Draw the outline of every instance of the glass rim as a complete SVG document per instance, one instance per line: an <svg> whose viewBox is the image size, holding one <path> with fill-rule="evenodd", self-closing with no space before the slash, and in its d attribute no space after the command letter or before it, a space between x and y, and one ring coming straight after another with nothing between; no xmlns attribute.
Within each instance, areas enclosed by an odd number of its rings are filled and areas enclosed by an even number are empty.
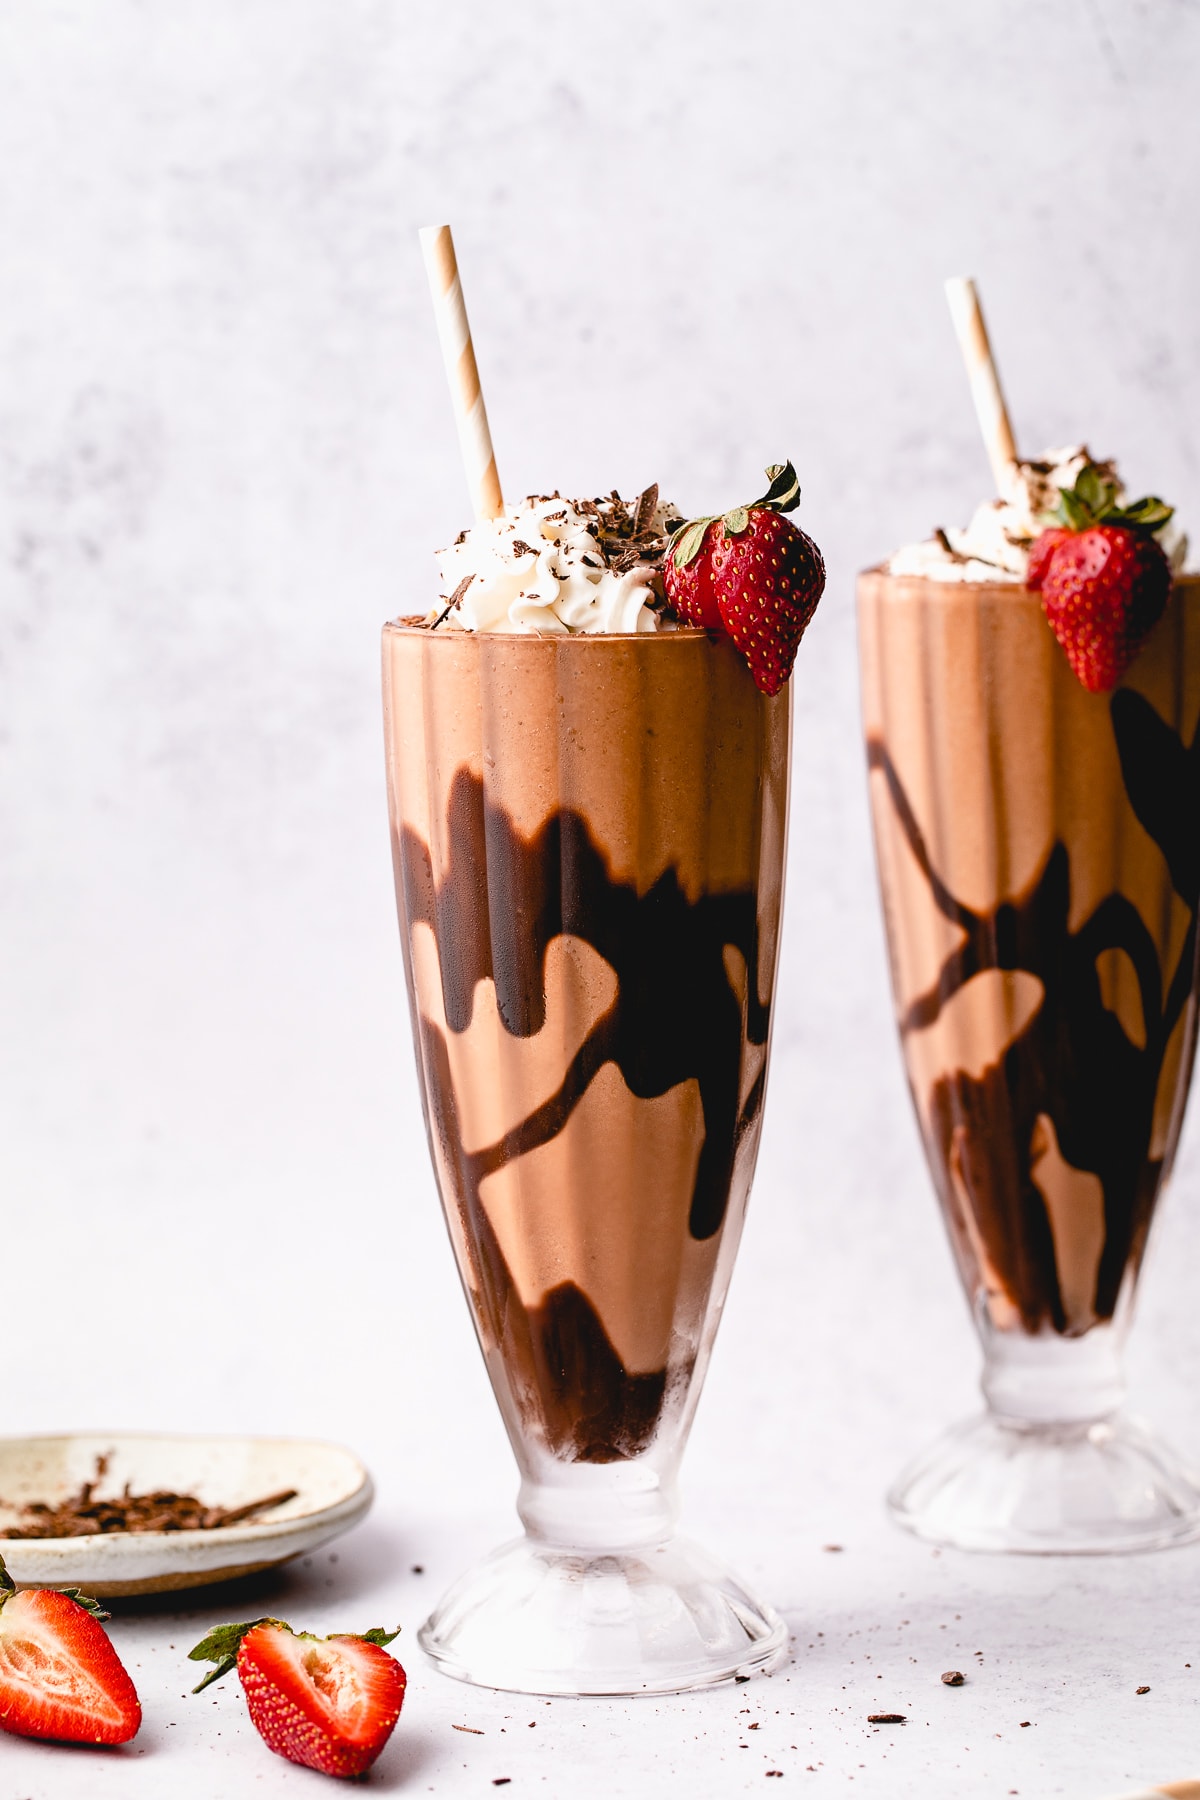
<svg viewBox="0 0 1200 1800"><path fill-rule="evenodd" d="M549 632L452 629L446 632L437 632L421 618L394 618L383 622L382 631L399 636L420 638L430 642L463 643L469 641L561 647L568 644L589 644L597 646L617 643L694 644L704 641L715 644L728 637L720 630L685 624L676 629L660 631L610 632Z"/></svg>

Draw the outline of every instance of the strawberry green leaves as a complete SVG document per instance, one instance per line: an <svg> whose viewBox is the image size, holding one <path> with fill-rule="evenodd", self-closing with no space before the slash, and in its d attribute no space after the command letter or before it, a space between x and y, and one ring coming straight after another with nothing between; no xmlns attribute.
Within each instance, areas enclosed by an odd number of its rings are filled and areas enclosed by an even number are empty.
<svg viewBox="0 0 1200 1800"><path fill-rule="evenodd" d="M242 1639L262 1625L271 1625L291 1633L292 1629L286 1622L267 1616L246 1623L222 1625L213 1629L189 1653L189 1660L214 1663L192 1692L198 1694L211 1684L222 1679L236 1667ZM386 1628L378 1627L359 1634L341 1634L385 1649L400 1633L401 1628L388 1632ZM313 1634L300 1633L295 1635L306 1638Z"/></svg>
<svg viewBox="0 0 1200 1800"><path fill-rule="evenodd" d="M214 1667L208 1671L192 1692L198 1694L211 1684L222 1679L236 1667L238 1651L243 1637L260 1625L281 1622L266 1617L242 1624L230 1624L216 1627L189 1652L189 1660L214 1663Z"/></svg>
<svg viewBox="0 0 1200 1800"><path fill-rule="evenodd" d="M395 1631L389 1632L384 1627L370 1629L364 1633L352 1634L364 1642L376 1645L381 1648L385 1648L393 1642L400 1634L401 1628L397 1627Z"/></svg>
<svg viewBox="0 0 1200 1800"><path fill-rule="evenodd" d="M1115 483L1102 475L1095 466L1088 464L1080 473L1072 489L1062 490L1055 520L1069 531L1082 532L1100 524L1108 524L1155 533L1173 517L1174 509L1155 496L1148 496L1126 506L1117 504L1118 489Z"/></svg>
<svg viewBox="0 0 1200 1800"><path fill-rule="evenodd" d="M717 516L705 516L688 522L676 532L667 555L667 560L681 570L694 560L699 553L708 527L717 522Z"/></svg>
<svg viewBox="0 0 1200 1800"><path fill-rule="evenodd" d="M1141 499L1124 508L1114 508L1107 521L1156 532L1172 518L1175 509L1156 497L1150 496Z"/></svg>
<svg viewBox="0 0 1200 1800"><path fill-rule="evenodd" d="M752 505L757 507L768 507L772 510L783 513L793 510L798 506L801 494L798 478L792 464L788 462L782 465L771 465L765 471L770 484L766 494Z"/></svg>
<svg viewBox="0 0 1200 1800"><path fill-rule="evenodd" d="M685 568L700 554L709 526L720 523L727 538L744 535L749 528L751 512L765 510L784 514L799 505L801 490L796 472L791 462L780 465L769 465L765 471L769 484L765 494L756 500L736 507L721 515L703 516L687 522L675 532L666 560L678 569Z"/></svg>

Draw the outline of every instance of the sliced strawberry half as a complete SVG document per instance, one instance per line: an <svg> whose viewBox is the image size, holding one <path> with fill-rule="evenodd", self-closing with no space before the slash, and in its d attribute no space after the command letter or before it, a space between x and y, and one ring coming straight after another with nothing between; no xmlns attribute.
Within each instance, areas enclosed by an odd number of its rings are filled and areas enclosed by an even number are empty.
<svg viewBox="0 0 1200 1800"><path fill-rule="evenodd" d="M119 1745L133 1738L141 1724L141 1708L135 1687L99 1621L110 1616L78 1590L31 1589L18 1592L0 1558L0 1728L23 1736L99 1745Z"/></svg>
<svg viewBox="0 0 1200 1800"><path fill-rule="evenodd" d="M252 1720L268 1747L289 1760L328 1775L347 1777L360 1775L375 1762L395 1727L405 1698L406 1676L400 1664L384 1647L398 1635L377 1628L363 1634L336 1634L324 1638L296 1631L284 1622L270 1618L216 1629L190 1652L190 1659L216 1664L194 1690L198 1692L236 1667Z"/></svg>

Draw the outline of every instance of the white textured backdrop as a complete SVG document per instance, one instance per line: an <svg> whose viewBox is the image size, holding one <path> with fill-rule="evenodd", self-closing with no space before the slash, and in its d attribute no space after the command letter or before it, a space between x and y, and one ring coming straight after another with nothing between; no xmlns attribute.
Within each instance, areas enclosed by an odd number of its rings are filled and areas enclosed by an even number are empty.
<svg viewBox="0 0 1200 1800"><path fill-rule="evenodd" d="M653 478L690 513L749 497L766 463L792 457L805 486L800 521L826 549L830 587L798 660L789 910L763 1156L744 1251L684 1475L693 1516L787 1603L801 1598L794 1548L877 1528L878 1495L902 1454L971 1402L974 1351L919 1153L891 1028L858 741L853 572L936 522L964 520L989 484L939 286L951 271L978 276L1023 448L1084 438L1200 527L1197 0L926 0L916 9L877 0L612 0L605 8L539 0L5 0L0 9L0 1149L4 1431L107 1424L313 1432L351 1441L383 1476L377 1555L449 1517L476 1548L508 1529L513 1474L437 1217L414 1080L388 861L377 689L378 624L434 593L432 554L468 511L415 234L418 224L452 220L505 489L634 492ZM1194 1119L1150 1269L1132 1359L1138 1401L1198 1452L1200 1144ZM1041 1735L1045 1792L1180 1771L1196 1710L1177 1711ZM934 1793L908 1739L912 1790L881 1772L878 1794ZM1099 1605L1093 1629L1107 1654L1116 1627Z"/></svg>

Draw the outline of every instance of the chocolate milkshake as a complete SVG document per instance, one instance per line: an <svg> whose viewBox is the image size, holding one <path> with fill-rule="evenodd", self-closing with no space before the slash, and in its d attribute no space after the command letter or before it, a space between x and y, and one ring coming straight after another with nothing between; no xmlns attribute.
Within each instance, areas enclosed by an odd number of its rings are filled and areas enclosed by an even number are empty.
<svg viewBox="0 0 1200 1800"><path fill-rule="evenodd" d="M1038 595L1008 586L954 585L875 571L860 580L863 696L874 822L899 1028L915 1107L965 1285L983 1298L996 1328L1080 1334L1112 1316L1140 1261L1154 1204L1175 1153L1194 1048L1197 878L1196 823L1200 806L1200 576L1182 580L1154 637L1114 695L1089 695L1075 678L1044 620Z"/></svg>
<svg viewBox="0 0 1200 1800"><path fill-rule="evenodd" d="M443 597L428 616L386 626L383 651L388 780L397 894L420 1082L433 1163L464 1288L522 1477L519 1511L528 1534L463 1576L422 1631L421 1643L447 1673L496 1686L557 1693L676 1691L771 1663L787 1638L780 1619L674 1531L676 1469L727 1291L752 1175L762 1118L785 857L790 695L782 689L804 622L760 635L745 653L723 628L699 629L667 602L672 534L687 530L689 593L709 576L703 541L723 520L685 522L650 489L635 503L542 496L470 530L440 555ZM789 592L798 595L807 539L777 515L794 502L791 468L774 470L771 495L736 512L734 558L767 530L795 537ZM756 611L739 589L738 630Z"/></svg>
<svg viewBox="0 0 1200 1800"><path fill-rule="evenodd" d="M396 875L429 1140L466 1289L504 1415L523 1445L528 1431L559 1460L604 1463L639 1455L651 1444L664 1414L683 1407L724 1296L753 1168L761 1116L783 876L789 697L762 695L732 645L700 631L541 637L390 626L384 633L384 683Z"/></svg>
<svg viewBox="0 0 1200 1800"><path fill-rule="evenodd" d="M858 582L862 687L872 812L898 1026L914 1105L955 1256L986 1347L985 1390L996 1414L1029 1424L1092 1425L1120 1398L1115 1356L1157 1200L1176 1151L1195 1048L1200 784L1200 577L1178 577L1163 615L1113 690L1088 692L1047 622L1042 596L1022 583L1050 475L1070 484L1083 453L1063 453L1029 469L1022 495L990 509L983 527L904 552ZM970 1541L944 1524L927 1534ZM1087 1339L1077 1354L1054 1343Z"/></svg>

